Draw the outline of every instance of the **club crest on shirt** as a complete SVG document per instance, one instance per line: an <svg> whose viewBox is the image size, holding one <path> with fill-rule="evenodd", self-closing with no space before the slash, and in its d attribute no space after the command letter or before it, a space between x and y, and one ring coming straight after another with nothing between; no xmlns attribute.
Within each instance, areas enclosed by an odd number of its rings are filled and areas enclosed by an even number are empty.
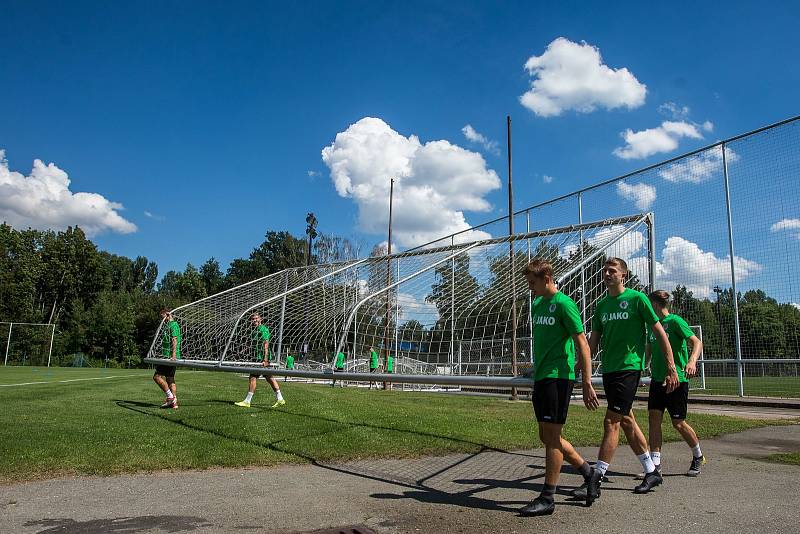
<svg viewBox="0 0 800 534"><path fill-rule="evenodd" d="M619 307L624 310L628 307L628 301L622 301L621 303L620 301Z"/></svg>
<svg viewBox="0 0 800 534"><path fill-rule="evenodd" d="M552 313L556 310L556 306L557 307L555 303L552 303L549 307L549 312Z"/></svg>

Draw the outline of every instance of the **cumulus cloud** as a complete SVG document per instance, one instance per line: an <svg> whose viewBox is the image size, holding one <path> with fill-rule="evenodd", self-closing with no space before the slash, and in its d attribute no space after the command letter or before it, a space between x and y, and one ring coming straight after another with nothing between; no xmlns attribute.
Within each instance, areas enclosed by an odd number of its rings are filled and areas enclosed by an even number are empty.
<svg viewBox="0 0 800 534"><path fill-rule="evenodd" d="M439 313L435 303L426 302L424 297L418 298L414 295L409 293L399 292L397 295L397 301L399 308L399 319L401 323L414 319L427 326L435 323L439 318Z"/></svg>
<svg viewBox="0 0 800 534"><path fill-rule="evenodd" d="M712 252L702 250L698 245L679 236L671 236L665 242L661 262L656 262L656 280L659 288L671 290L678 285L684 285L699 298L708 298L714 285L730 285L730 256L718 257ZM764 268L757 262L736 256L734 260L734 265L737 281L742 281L751 276L759 273ZM649 283L647 272L647 258L639 257L629 261L629 265L644 283Z"/></svg>
<svg viewBox="0 0 800 534"><path fill-rule="evenodd" d="M118 212L124 209L122 204L110 201L101 195L94 193L79 192L73 193L69 188L71 182L67 173L52 163L46 165L39 159L34 160L32 169L28 177L16 171L10 171L4 150L0 150L0 221L4 221L16 228L26 228L62 230L68 226L80 226L88 236L92 236L108 231L126 234L138 230L134 224L120 216Z"/></svg>
<svg viewBox="0 0 800 534"><path fill-rule="evenodd" d="M789 219L785 218L773 224L770 229L772 232L789 231L794 238L800 239L800 219Z"/></svg>
<svg viewBox="0 0 800 534"><path fill-rule="evenodd" d="M500 155L500 151L498 141L490 140L485 136L476 131L471 125L467 124L462 128L462 132L468 141L480 144L486 151L495 155Z"/></svg>
<svg viewBox="0 0 800 534"><path fill-rule="evenodd" d="M609 109L624 107L631 109L639 107L645 102L646 86L638 81L627 68L613 69L604 64L599 49L584 42L576 43L560 36L549 44L542 56L531 56L524 65L531 78L531 88L520 97L521 104L541 117L551 117L561 115L564 111L574 110L580 113L591 113L599 107Z"/></svg>
<svg viewBox="0 0 800 534"><path fill-rule="evenodd" d="M612 153L621 159L642 159L658 153L670 152L678 148L680 139L684 137L696 139L703 139L702 135L696 125L683 121L664 121L660 126L636 132L628 129L620 134L626 142L626 146L616 148Z"/></svg>
<svg viewBox="0 0 800 534"><path fill-rule="evenodd" d="M542 179L543 183L548 184L552 183L554 179L552 176L547 175L543 175Z"/></svg>
<svg viewBox="0 0 800 534"><path fill-rule="evenodd" d="M658 112L674 120L682 120L688 118L690 111L689 106L680 106L673 102L665 102L658 107Z"/></svg>
<svg viewBox="0 0 800 534"><path fill-rule="evenodd" d="M707 132L712 132L714 128L714 124L710 121L706 120L702 125L703 130Z"/></svg>
<svg viewBox="0 0 800 534"><path fill-rule="evenodd" d="M322 150L322 159L329 169L336 191L341 197L352 198L358 206L358 224L362 231L374 234L384 234L388 221L390 179L395 178L393 214L393 234L402 247L413 247L470 227L464 216L465 211L489 212L492 207L484 196L501 185L498 175L486 166L486 162L480 154L466 150L445 140L432 141L422 144L417 136L404 137L379 118L365 117L336 135L334 142ZM459 236L461 241L491 237L487 233L480 231L469 231Z"/></svg>
<svg viewBox="0 0 800 534"><path fill-rule="evenodd" d="M643 232L638 230L631 231L623 236L616 242L612 245L608 245L626 231L627 227L623 225L612 225L612 226L600 228L593 235L585 235L586 242L593 247L604 250L606 257L619 257L629 262L629 259L642 252L646 244L646 238ZM568 245L563 252L562 257L567 258L574 252L578 250L577 245Z"/></svg>
<svg viewBox="0 0 800 534"><path fill-rule="evenodd" d="M675 183L689 183L698 184L709 180L716 175L721 175L723 168L722 146L716 146L707 150L676 162L659 170L658 174L667 181ZM728 164L738 162L741 157L729 148L725 148Z"/></svg>
<svg viewBox="0 0 800 534"><path fill-rule="evenodd" d="M643 211L649 209L656 198L656 187L643 183L631 184L621 181L617 183L617 192L621 197L634 202L636 208Z"/></svg>

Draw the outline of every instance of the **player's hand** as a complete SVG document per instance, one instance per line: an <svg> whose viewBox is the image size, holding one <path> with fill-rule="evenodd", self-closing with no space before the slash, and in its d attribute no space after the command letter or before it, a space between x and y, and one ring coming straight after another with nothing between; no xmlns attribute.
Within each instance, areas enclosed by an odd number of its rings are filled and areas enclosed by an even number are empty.
<svg viewBox="0 0 800 534"><path fill-rule="evenodd" d="M268 361L269 360L265 359L261 361L263 362L262 363L261 366L263 367L267 367L268 365Z"/></svg>
<svg viewBox="0 0 800 534"><path fill-rule="evenodd" d="M679 386L678 376L674 367L668 373L665 380L663 384L666 389L666 393L670 393L674 391Z"/></svg>
<svg viewBox="0 0 800 534"><path fill-rule="evenodd" d="M687 377L691 378L697 375L697 366L695 362L689 362L685 368L685 372Z"/></svg>
<svg viewBox="0 0 800 534"><path fill-rule="evenodd" d="M596 410L599 406L599 400L591 382L583 382L583 401L587 409L592 410Z"/></svg>
<svg viewBox="0 0 800 534"><path fill-rule="evenodd" d="M173 354L170 359L172 360L176 360L176 355Z"/></svg>

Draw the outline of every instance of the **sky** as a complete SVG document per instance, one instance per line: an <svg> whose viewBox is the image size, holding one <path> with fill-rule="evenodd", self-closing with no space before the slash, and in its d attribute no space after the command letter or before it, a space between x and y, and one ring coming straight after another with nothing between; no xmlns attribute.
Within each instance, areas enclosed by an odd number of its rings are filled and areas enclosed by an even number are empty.
<svg viewBox="0 0 800 534"><path fill-rule="evenodd" d="M515 209L523 208L797 114L800 4L791 2L669 3L652 5L639 2L359 2L31 2L6 0L0 18L0 218L17 228L59 229L79 224L101 249L130 257L143 256L157 262L161 274L215 257L225 269L231 260L248 255L270 229L304 236L306 212L315 212L322 232L361 242L365 253L387 236L389 178L396 178L393 227L395 246L405 249L507 213L506 115L512 118ZM659 251L664 269L670 253L712 253L718 263L725 253L684 235ZM626 183L616 193L638 207L649 207L656 198L646 184ZM800 229L800 212L769 223L781 230Z"/></svg>

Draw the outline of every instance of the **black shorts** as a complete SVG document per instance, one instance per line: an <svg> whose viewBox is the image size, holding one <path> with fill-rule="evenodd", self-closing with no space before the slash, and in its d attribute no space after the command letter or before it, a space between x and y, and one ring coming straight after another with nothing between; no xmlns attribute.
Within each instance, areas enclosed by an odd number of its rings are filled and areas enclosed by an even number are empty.
<svg viewBox="0 0 800 534"><path fill-rule="evenodd" d="M671 393L666 393L666 388L661 382L651 381L650 385L648 401L648 410L657 410L662 412L666 409L673 420L684 420L687 415L688 394L689 386L688 382L680 382L678 387Z"/></svg>
<svg viewBox="0 0 800 534"><path fill-rule="evenodd" d="M161 365L156 365L155 374L163 376L166 378L174 378L175 374L176 368L175 366Z"/></svg>
<svg viewBox="0 0 800 534"><path fill-rule="evenodd" d="M541 422L559 424L564 424L566 420L574 383L572 380L553 378L547 378L534 382L532 397L533 406L537 421Z"/></svg>
<svg viewBox="0 0 800 534"><path fill-rule="evenodd" d="M609 410L624 416L629 414L632 408L641 375L641 371L618 371L616 372L603 373L602 379Z"/></svg>

